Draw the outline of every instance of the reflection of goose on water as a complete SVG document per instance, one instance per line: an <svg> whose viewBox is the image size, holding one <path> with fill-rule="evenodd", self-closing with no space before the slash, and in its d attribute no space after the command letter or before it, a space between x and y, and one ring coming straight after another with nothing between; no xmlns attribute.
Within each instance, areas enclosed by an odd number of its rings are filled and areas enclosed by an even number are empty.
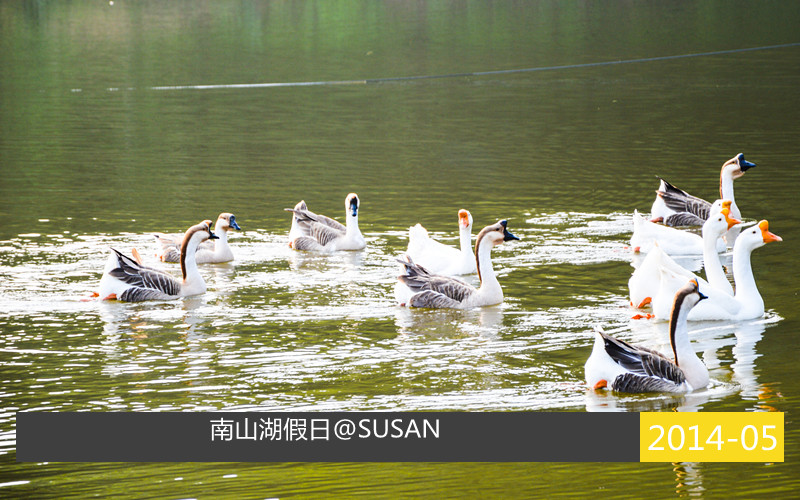
<svg viewBox="0 0 800 500"><path fill-rule="evenodd" d="M687 318L694 321L709 320L743 320L759 318L763 316L765 311L763 299L758 291L754 277L750 260L752 251L763 246L768 243L783 241L780 237L770 232L768 221L763 220L757 225L751 226L738 236L733 251L733 271L735 286L735 295L731 296L724 292L713 287L704 288L703 291L709 298L693 309ZM653 310L656 318L665 319L669 317L669 305L662 293L654 297ZM675 285L671 282L675 282L683 278L666 276L662 278L662 288Z"/></svg>
<svg viewBox="0 0 800 500"><path fill-rule="evenodd" d="M708 286L721 290L732 296L733 290L726 276L716 249L716 241L731 227L741 221L730 217L730 200L724 200L721 205L722 209L719 213L711 215L703 225L703 246L704 266L708 282L697 277L690 271L679 265L656 244L644 260L634 272L628 282L631 302L636 307L641 308L650 303L657 294L666 293L670 304L676 291L684 284L686 279L697 279L704 289ZM661 290L661 269L666 269L683 279L673 287L666 290Z"/></svg>
<svg viewBox="0 0 800 500"><path fill-rule="evenodd" d="M107 261L99 287L99 297L104 300L116 299L123 301L135 302L149 300L166 300L205 293L206 289L205 281L198 271L195 255L198 245L204 241L217 238L210 230L211 220L206 220L188 229L185 233L180 260L183 280L179 281L168 273L142 265L138 258L135 260L112 248L112 253Z"/></svg>
<svg viewBox="0 0 800 500"><path fill-rule="evenodd" d="M214 234L218 236L216 240L207 240L198 246L195 259L198 264L209 263L221 263L233 261L234 255L228 243L227 237L229 229L242 230L235 220L235 215L230 213L221 213L218 218L214 227ZM184 234L176 234L154 233L154 237L160 244L160 249L157 255L162 262L180 262L180 249Z"/></svg>
<svg viewBox="0 0 800 500"><path fill-rule="evenodd" d="M670 340L675 360L671 361L660 353L644 347L634 346L610 336L600 330L596 331L596 340L591 354L585 365L586 383L594 389L607 388L615 391L631 393L652 392L666 392L683 393L706 387L709 381L709 375L706 367L693 350L688 336L687 317L690 310L706 297L699 289L697 282L692 280L676 293L669 328Z"/></svg>
<svg viewBox="0 0 800 500"><path fill-rule="evenodd" d="M691 195L673 186L661 178L660 185L654 202L651 209L651 216L654 221L658 221L670 226L694 225L699 226L710 216L711 203ZM731 214L733 218L741 219L741 212L735 203L733 186L734 180L743 176L748 169L757 166L745 160L744 155L741 153L723 164L720 173L720 198L732 201ZM731 228L726 236L727 245L732 247L740 228Z"/></svg>
<svg viewBox="0 0 800 500"><path fill-rule="evenodd" d="M473 219L469 211L463 209L458 211L460 244L460 250L439 242L430 237L427 230L421 225L417 224L409 229L409 241L406 253L415 263L422 266L433 274L448 276L472 274L476 272L476 264L471 243L471 234Z"/></svg>
<svg viewBox="0 0 800 500"><path fill-rule="evenodd" d="M486 227L478 234L475 250L477 272L481 283L479 289L455 278L431 274L423 267L416 264L406 255L406 260L397 260L404 266L405 274L399 276L395 289L395 297L401 306L433 308L450 308L463 309L498 304L503 301L503 292L493 269L490 254L493 247L506 241L519 239L507 230L507 221L503 220L495 224Z"/></svg>
<svg viewBox="0 0 800 500"><path fill-rule="evenodd" d="M358 212L360 204L358 196L354 193L350 193L345 199L346 217L346 226L329 217L309 211L304 201L299 202L293 209L284 209L293 213L292 224L289 235L289 246L296 250L301 250L321 252L330 252L344 250L360 250L365 248L366 243L358 225Z"/></svg>

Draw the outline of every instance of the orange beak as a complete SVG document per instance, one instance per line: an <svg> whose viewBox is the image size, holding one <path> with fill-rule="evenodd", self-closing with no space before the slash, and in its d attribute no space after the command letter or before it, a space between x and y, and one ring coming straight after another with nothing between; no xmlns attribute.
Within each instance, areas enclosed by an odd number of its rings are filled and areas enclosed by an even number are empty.
<svg viewBox="0 0 800 500"><path fill-rule="evenodd" d="M761 220L758 225L761 230L764 243L777 242L783 241L781 240L783 239L779 236L770 232L769 229L769 224L767 220Z"/></svg>
<svg viewBox="0 0 800 500"><path fill-rule="evenodd" d="M728 224L728 230L737 224L741 223L741 221L735 218L731 217L730 216L730 211L729 206L724 208L721 212L725 217ZM730 204L730 202L726 203Z"/></svg>
<svg viewBox="0 0 800 500"><path fill-rule="evenodd" d="M458 212L459 220L459 226L465 228L469 226L469 214L466 210L462 209Z"/></svg>

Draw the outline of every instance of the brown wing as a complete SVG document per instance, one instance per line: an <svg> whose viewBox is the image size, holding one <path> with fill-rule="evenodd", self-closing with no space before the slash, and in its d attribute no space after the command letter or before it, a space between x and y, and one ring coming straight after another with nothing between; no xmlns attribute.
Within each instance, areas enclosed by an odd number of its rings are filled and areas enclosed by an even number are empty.
<svg viewBox="0 0 800 500"><path fill-rule="evenodd" d="M172 276L164 272L155 269L140 265L132 259L127 257L117 250L112 248L117 256L118 267L108 272L108 274L126 283L140 288L151 289L169 296L175 296L179 295L181 287L181 283Z"/></svg>
<svg viewBox="0 0 800 500"><path fill-rule="evenodd" d="M400 276L397 278L414 292L432 291L442 295L459 303L463 302L465 298L476 292L475 288L468 284L455 278L431 274L426 268L412 262L410 257L406 256L406 260L397 259L405 268L406 274Z"/></svg>
<svg viewBox="0 0 800 500"><path fill-rule="evenodd" d="M707 201L689 194L681 189L675 187L663 179L658 178L663 182L665 187L664 191L657 191L657 193L662 199L667 207L676 212L685 212L695 215L704 221L708 219L712 204Z"/></svg>
<svg viewBox="0 0 800 500"><path fill-rule="evenodd" d="M606 353L619 365L627 371L635 375L660 378L677 385L685 383L685 377L681 369L671 361L658 352L645 348L631 345L599 331L604 340Z"/></svg>
<svg viewBox="0 0 800 500"><path fill-rule="evenodd" d="M702 226L706 221L696 215L686 212L681 212L672 215L666 218L664 222L665 225L674 227L677 226Z"/></svg>
<svg viewBox="0 0 800 500"><path fill-rule="evenodd" d="M342 232L346 232L346 226L331 218L326 216L314 213L308 210L296 209L285 209L292 212L294 212L297 222L306 221L315 222Z"/></svg>
<svg viewBox="0 0 800 500"><path fill-rule="evenodd" d="M435 291L429 290L425 290L415 294L409 299L409 305L413 307L424 308L457 308L460 306L461 302Z"/></svg>

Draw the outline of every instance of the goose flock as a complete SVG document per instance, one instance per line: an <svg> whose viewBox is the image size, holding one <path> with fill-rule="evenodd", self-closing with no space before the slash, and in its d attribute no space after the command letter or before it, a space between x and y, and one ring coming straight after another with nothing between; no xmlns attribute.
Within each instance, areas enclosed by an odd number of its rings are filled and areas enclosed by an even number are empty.
<svg viewBox="0 0 800 500"><path fill-rule="evenodd" d="M688 392L706 387L709 382L708 370L692 349L687 322L697 320L738 321L762 317L765 309L754 279L750 258L753 250L782 238L770 232L766 219L742 230L741 213L733 197L733 182L755 165L739 154L723 164L720 174L720 198L712 203L686 193L661 178L649 219L634 211L631 244L633 251L647 254L629 279L630 303L634 309L653 309L645 316L668 320L673 360L647 347L630 345L597 329L592 352L585 365L586 383L593 390L607 389L619 392ZM400 307L465 309L500 304L504 300L503 290L492 267L491 250L496 246L519 238L509 231L507 219L484 227L471 246L473 218L468 210L458 211L459 249L435 241L420 223L409 228L407 251L398 261L403 268L395 286L395 299ZM96 295L99 299L126 301L168 300L205 293L206 285L197 264L234 261L234 253L228 243L227 231L241 229L232 213L220 213L212 232L210 219L190 227L183 235L155 233L159 261L180 263L182 280L164 271L146 266L135 248L129 257L112 247ZM292 213L287 245L294 250L321 253L361 250L367 246L358 224L360 198L353 192L345 198L345 224L311 211L304 200L285 210ZM703 255L705 280L679 265L671 256ZM718 254L733 247L733 288ZM477 273L480 284L477 288L456 277ZM702 226L702 237L687 230L686 226Z"/></svg>

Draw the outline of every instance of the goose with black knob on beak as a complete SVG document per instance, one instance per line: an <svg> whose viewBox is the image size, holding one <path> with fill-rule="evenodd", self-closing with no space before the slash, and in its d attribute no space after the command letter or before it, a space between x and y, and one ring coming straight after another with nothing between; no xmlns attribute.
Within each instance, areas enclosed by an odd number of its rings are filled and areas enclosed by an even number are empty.
<svg viewBox="0 0 800 500"><path fill-rule="evenodd" d="M458 217L460 241L460 250L439 242L430 237L427 230L421 225L417 224L409 229L409 241L406 253L415 263L422 266L431 273L448 276L472 274L476 272L476 263L471 244L471 234L473 219L469 211L462 209L458 211Z"/></svg>
<svg viewBox="0 0 800 500"><path fill-rule="evenodd" d="M585 365L586 382L590 388L597 389L605 388L624 393L663 392L676 393L684 393L707 387L709 380L709 374L706 367L693 350L688 336L687 317L691 309L707 297L700 290L696 280L691 280L675 294L670 318L669 335L674 357L674 362L655 350L632 345L606 334L601 330L597 329L593 350Z"/></svg>
<svg viewBox="0 0 800 500"><path fill-rule="evenodd" d="M201 294L206 291L206 284L198 269L195 256L198 246L205 240L218 238L211 231L211 220L206 220L187 229L182 243L180 261L183 280L178 280L168 273L142 265L141 260L129 258L113 248L105 267L99 286L99 297L104 300L116 299L121 301L136 302L148 300L169 300L181 297Z"/></svg>
<svg viewBox="0 0 800 500"><path fill-rule="evenodd" d="M284 209L293 213L293 218L290 236L289 247L298 250L322 252L326 253L341 250L360 250L365 248L366 243L358 225L358 212L360 204L358 196L354 193L350 193L345 199L346 217L346 226L327 216L316 214L308 210L303 200L292 209Z"/></svg>
<svg viewBox="0 0 800 500"><path fill-rule="evenodd" d="M675 187L660 177L660 185L657 194L651 209L651 219L656 222L661 222L669 226L701 226L711 213L711 203L705 200L689 194L682 190ZM720 172L720 199L732 200L731 209L731 217L741 220L741 213L735 202L734 193L734 180L743 176L748 169L757 165L744 159L744 155L740 153L724 163ZM741 228L733 227L726 235L727 244L732 247Z"/></svg>
<svg viewBox="0 0 800 500"><path fill-rule="evenodd" d="M507 230L507 221L503 220L495 224L486 227L478 234L475 249L476 267L481 286L477 288L455 278L432 274L423 267L416 264L407 255L405 260L397 259L404 267L405 274L399 276L395 289L395 297L401 306L428 308L448 308L463 309L498 304L503 301L503 292L493 269L490 254L493 247L506 241L519 239Z"/></svg>
<svg viewBox="0 0 800 500"><path fill-rule="evenodd" d="M198 264L209 263L223 263L233 261L234 256L227 239L229 229L241 230L233 213L221 213L218 218L214 227L214 234L218 236L216 240L208 240L202 243L198 247L195 258ZM180 261L180 250L184 234L176 234L154 233L154 237L160 245L160 250L156 255L163 262L172 262L176 263Z"/></svg>

